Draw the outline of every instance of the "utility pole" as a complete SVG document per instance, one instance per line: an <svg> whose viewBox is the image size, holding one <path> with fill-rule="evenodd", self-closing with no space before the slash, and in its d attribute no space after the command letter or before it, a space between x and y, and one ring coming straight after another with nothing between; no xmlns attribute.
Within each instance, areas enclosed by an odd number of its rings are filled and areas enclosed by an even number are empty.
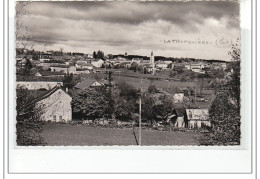
<svg viewBox="0 0 260 179"><path fill-rule="evenodd" d="M141 147L141 120L142 122L141 117L141 106L142 108L141 104L142 100L141 102L142 92L142 85L143 79L141 79L141 88L140 92L139 105L139 144Z"/></svg>
<svg viewBox="0 0 260 179"><path fill-rule="evenodd" d="M196 85L195 87L195 105L196 103Z"/></svg>

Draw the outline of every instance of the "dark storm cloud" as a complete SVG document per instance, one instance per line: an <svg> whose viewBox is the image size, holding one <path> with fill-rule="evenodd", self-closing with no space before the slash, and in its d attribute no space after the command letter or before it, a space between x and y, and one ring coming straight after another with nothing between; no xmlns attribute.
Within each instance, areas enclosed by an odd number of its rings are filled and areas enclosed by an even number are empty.
<svg viewBox="0 0 260 179"><path fill-rule="evenodd" d="M38 6L40 7L49 6L53 8L44 8L38 9L32 8L30 11L31 14L34 14L52 17L57 17L69 19L74 20L91 20L107 22L114 23L137 24L147 21L166 20L179 25L186 25L192 22L203 23L203 19L213 17L211 18L219 19L225 16L231 18L232 16L239 17L239 4L234 2L185 2L187 3L179 2L33 2L31 6Z"/></svg>
<svg viewBox="0 0 260 179"><path fill-rule="evenodd" d="M68 51L92 52L96 50L100 49L108 53L124 53L125 51L142 55L147 55L153 50L158 52L158 55L179 56L186 56L202 58L227 58L227 49L215 47L204 47L203 54L200 47L185 45L172 45L160 43L161 41L169 39L171 40L175 39L192 40L200 38L213 41L220 36L230 37L236 39L240 31L239 26L239 4L232 2L152 2L75 2L31 2L27 7L27 13L22 15L22 21L27 30L28 35L30 40L42 46L42 44L48 44L49 49L58 49L62 47Z"/></svg>

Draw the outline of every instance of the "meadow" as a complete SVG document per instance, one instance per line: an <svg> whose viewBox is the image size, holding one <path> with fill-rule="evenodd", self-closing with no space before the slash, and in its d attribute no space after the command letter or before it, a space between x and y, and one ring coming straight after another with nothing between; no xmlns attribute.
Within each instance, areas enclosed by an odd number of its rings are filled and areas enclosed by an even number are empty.
<svg viewBox="0 0 260 179"><path fill-rule="evenodd" d="M132 129L134 128L113 128L93 127L81 125L62 124L56 123L47 123L44 127L43 135L47 146L100 146L102 145L107 146L111 145L130 146L128 145L136 146L138 143L138 128ZM184 132L176 131L163 131L143 129L142 132L142 145L146 146L157 145L177 145L199 145L198 139L201 135L200 133L189 131Z"/></svg>

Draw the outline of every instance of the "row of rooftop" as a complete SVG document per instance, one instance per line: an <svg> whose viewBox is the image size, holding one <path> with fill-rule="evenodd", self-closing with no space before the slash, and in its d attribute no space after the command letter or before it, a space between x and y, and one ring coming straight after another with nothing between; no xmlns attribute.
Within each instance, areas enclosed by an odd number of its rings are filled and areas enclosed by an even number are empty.
<svg viewBox="0 0 260 179"><path fill-rule="evenodd" d="M212 61L207 61L189 62L177 63L170 60L159 60L154 62L154 67L150 60L145 60L142 58L133 58L130 60L123 57L115 57L117 58L102 60L104 59L85 58L54 60L50 58L40 58L39 60L35 60L29 59L35 66L41 67L45 70L49 70L53 72L60 72L76 74L89 73L93 73L96 69L101 68L112 68L117 66L119 68L130 68L134 64L141 66L146 69L150 74L154 68L157 70L173 69L175 65L176 66L183 65L187 70L191 70L198 73L205 73L204 69L208 67L213 67L217 69L221 68L225 70L227 67L228 62ZM17 64L17 68L22 68L26 63L27 59L19 55L16 59Z"/></svg>

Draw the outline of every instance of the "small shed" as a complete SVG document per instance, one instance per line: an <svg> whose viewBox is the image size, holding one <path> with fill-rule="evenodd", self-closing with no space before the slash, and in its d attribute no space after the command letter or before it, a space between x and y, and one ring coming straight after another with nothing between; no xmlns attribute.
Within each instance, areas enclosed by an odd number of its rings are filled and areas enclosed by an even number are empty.
<svg viewBox="0 0 260 179"><path fill-rule="evenodd" d="M209 120L209 113L208 109L186 109L186 114L188 123L188 127L191 128L200 128L204 126L212 127L211 126L211 124Z"/></svg>

